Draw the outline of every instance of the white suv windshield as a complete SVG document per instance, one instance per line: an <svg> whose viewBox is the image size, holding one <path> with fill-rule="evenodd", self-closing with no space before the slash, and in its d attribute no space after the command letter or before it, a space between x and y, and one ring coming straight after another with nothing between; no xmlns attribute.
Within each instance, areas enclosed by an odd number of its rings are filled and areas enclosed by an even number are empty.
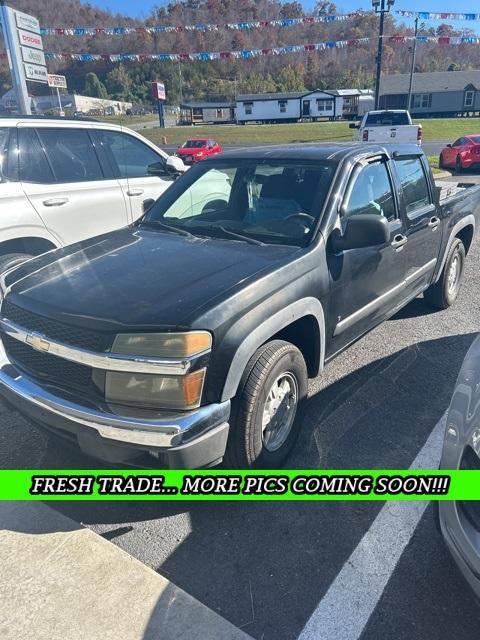
<svg viewBox="0 0 480 640"><path fill-rule="evenodd" d="M321 160L313 163L261 162L250 160L242 160L206 164L190 171L162 197L157 202L143 221L150 224L157 222L183 229L197 235L221 236L235 239L234 233L264 243L303 245L311 238L316 225L332 180L335 164Z"/></svg>

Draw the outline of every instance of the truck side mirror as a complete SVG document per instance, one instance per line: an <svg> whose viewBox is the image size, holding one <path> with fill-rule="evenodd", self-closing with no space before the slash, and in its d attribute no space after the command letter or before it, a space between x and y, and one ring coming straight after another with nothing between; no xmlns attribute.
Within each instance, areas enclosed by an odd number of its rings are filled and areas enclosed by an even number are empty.
<svg viewBox="0 0 480 640"><path fill-rule="evenodd" d="M359 214L353 216L347 220L346 226L343 235L337 230L332 235L332 245L335 251L339 252L344 250L382 245L390 241L390 231L387 219L383 216L378 214Z"/></svg>

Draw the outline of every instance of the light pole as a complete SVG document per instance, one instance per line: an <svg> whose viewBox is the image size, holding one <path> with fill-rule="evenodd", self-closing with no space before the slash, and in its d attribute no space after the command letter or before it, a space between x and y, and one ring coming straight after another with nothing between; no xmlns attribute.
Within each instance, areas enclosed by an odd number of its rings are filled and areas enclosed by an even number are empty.
<svg viewBox="0 0 480 640"><path fill-rule="evenodd" d="M385 14L389 12L395 1L396 0L372 0L372 5L376 13L380 13L380 20L379 33L378 46L376 60L376 71L375 94L375 109L379 109L379 98L380 82L383 46L384 24Z"/></svg>
<svg viewBox="0 0 480 640"><path fill-rule="evenodd" d="M415 64L416 56L416 52L418 29L418 17L416 17L415 22L414 41L412 49L412 55L410 75L408 96L407 103L407 109L410 110L411 106L412 93L413 87L413 80Z"/></svg>

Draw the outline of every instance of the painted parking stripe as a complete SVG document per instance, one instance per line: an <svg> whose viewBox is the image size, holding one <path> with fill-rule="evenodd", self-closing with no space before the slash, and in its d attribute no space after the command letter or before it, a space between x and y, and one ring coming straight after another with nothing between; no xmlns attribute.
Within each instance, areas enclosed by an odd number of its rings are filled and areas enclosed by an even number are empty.
<svg viewBox="0 0 480 640"><path fill-rule="evenodd" d="M428 504L428 501L400 501L386 503L335 579L306 624L298 640L358 640L376 606L404 550L408 544ZM446 413L435 427L423 447L410 467L412 469L431 469L438 468L441 453L446 417Z"/></svg>

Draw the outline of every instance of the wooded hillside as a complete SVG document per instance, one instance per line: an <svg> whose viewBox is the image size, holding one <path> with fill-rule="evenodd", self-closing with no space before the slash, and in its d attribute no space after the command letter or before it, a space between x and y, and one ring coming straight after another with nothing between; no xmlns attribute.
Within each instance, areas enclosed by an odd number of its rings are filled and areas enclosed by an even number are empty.
<svg viewBox="0 0 480 640"><path fill-rule="evenodd" d="M49 36L44 38L45 51L73 53L176 53L210 51L229 51L250 48L279 47L289 45L369 37L373 39L367 44L356 47L238 60L233 59L204 62L168 62L148 61L114 64L107 61L95 62L49 62L49 71L65 73L69 88L79 93L88 90L115 98L147 103L150 99L149 81L159 79L165 81L169 103L179 102L181 68L183 99L232 99L235 91L243 92L300 90L304 88L367 88L373 86L378 18L370 12L342 22L307 24L290 27L265 27L257 29L236 31L223 29L216 31L130 34L121 36ZM275 0L173 0L168 5L155 9L146 22L151 26L159 24L183 25L197 23L218 23L297 17L306 15L301 4L295 1L281 3ZM113 14L77 0L10 0L8 5L38 17L43 27L76 27L141 26L141 22L123 15ZM418 45L416 71L426 71L480 68L480 45L440 45L432 43ZM411 43L395 44L385 43L382 73L408 72L409 68ZM409 35L413 31L389 14L386 20L386 35ZM429 24L421 25L421 35L461 35L470 31L457 32L447 25L434 28ZM313 13L329 15L336 12L335 4L320 0ZM10 87L9 71L3 67L0 77L1 91ZM32 89L42 93L46 90L39 84Z"/></svg>

